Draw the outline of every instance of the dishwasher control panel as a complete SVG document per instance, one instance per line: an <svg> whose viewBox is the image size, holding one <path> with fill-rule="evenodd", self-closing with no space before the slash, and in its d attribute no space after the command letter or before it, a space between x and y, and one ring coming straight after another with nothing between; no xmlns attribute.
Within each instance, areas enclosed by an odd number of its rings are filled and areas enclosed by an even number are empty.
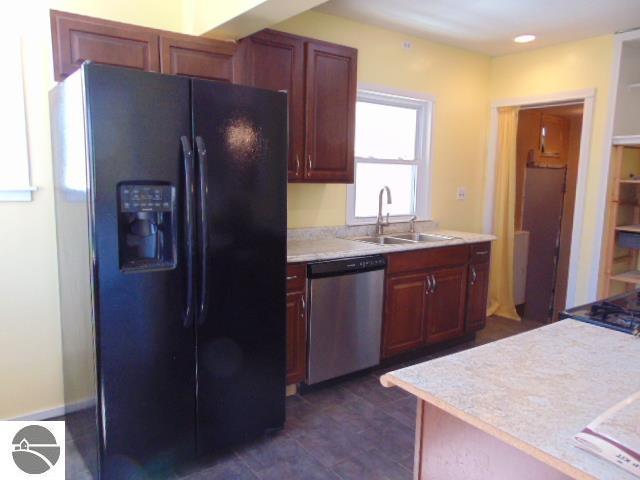
<svg viewBox="0 0 640 480"><path fill-rule="evenodd" d="M360 257L312 263L308 264L308 278L317 278L329 276L335 276L384 269L386 265L386 258L382 255L371 255L373 256Z"/></svg>

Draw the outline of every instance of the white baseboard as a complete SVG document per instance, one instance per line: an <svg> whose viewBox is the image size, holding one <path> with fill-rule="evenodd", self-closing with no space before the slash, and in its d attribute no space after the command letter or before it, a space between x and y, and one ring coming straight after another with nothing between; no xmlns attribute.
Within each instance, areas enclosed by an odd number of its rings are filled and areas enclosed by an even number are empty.
<svg viewBox="0 0 640 480"><path fill-rule="evenodd" d="M6 420L23 421L37 421L46 420L64 415L70 413L72 413L90 407L95 401L91 399L85 399L66 405L44 410L33 412Z"/></svg>

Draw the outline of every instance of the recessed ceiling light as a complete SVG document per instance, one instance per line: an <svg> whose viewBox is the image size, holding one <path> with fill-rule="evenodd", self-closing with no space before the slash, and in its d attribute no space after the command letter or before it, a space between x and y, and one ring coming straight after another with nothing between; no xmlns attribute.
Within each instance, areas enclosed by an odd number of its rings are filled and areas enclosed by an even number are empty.
<svg viewBox="0 0 640 480"><path fill-rule="evenodd" d="M531 34L526 34L522 35L519 35L514 38L514 42L519 43L528 43L534 41L536 38L536 36Z"/></svg>

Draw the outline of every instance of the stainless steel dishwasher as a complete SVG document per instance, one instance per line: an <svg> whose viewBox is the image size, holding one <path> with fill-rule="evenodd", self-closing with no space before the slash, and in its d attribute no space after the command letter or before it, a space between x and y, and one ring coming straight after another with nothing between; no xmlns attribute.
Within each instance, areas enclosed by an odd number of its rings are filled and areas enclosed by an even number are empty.
<svg viewBox="0 0 640 480"><path fill-rule="evenodd" d="M382 255L371 256L312 263L308 264L310 318L309 341L308 384L313 384L377 365L380 359L385 259Z"/></svg>

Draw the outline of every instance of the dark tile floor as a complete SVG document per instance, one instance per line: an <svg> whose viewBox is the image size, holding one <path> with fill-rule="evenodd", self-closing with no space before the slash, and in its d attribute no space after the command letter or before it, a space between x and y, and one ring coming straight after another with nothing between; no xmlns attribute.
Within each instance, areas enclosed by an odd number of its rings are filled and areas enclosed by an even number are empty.
<svg viewBox="0 0 640 480"><path fill-rule="evenodd" d="M412 478L413 449L416 402L414 397L396 388L386 389L378 381L383 369L355 377L325 388L307 393L288 397L286 402L287 420L284 430L274 435L218 455L202 459L196 464L160 475L136 477L146 479L167 478L173 480L255 480L259 479L350 480L399 480ZM541 325L530 321L516 322L492 316L483 332L479 332L475 341L408 363L416 363L496 340L534 328ZM74 442L67 442L66 462L68 479L82 480L91 478ZM83 421L69 417L67 421ZM400 368L405 364L392 367Z"/></svg>

